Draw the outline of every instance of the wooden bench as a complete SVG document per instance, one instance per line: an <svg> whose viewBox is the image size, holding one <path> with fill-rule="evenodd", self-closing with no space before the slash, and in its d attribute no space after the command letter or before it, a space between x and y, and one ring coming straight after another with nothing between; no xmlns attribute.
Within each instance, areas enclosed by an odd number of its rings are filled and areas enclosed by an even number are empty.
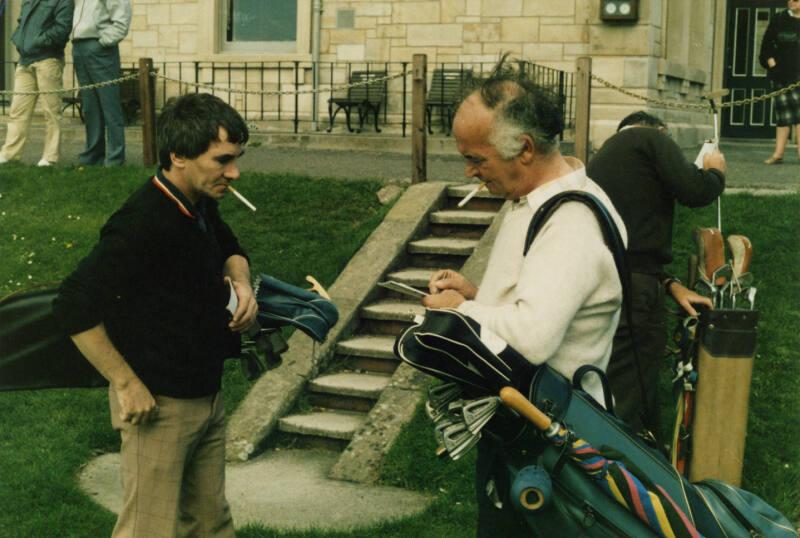
<svg viewBox="0 0 800 538"><path fill-rule="evenodd" d="M452 119L457 105L463 97L464 92L469 90L473 77L472 71L459 69L444 69L436 68L433 73L430 90L428 91L426 105L426 117L428 125L428 133L433 134L431 121L434 109L439 108L443 131L449 135L452 127Z"/></svg>
<svg viewBox="0 0 800 538"><path fill-rule="evenodd" d="M331 132L337 114L341 109L345 112L348 131L353 132L351 125L351 113L354 106L358 112L359 126L357 132L361 132L364 123L372 112L374 119L374 127L376 132L381 132L378 126L378 116L385 100L387 87L386 80L365 84L348 88L346 97L332 97L328 100L329 126L326 132ZM357 84L384 78L388 75L385 71L354 71L350 77L349 84Z"/></svg>
<svg viewBox="0 0 800 538"><path fill-rule="evenodd" d="M135 122L139 110L141 106L139 92L139 83L138 78L132 78L119 83L120 91L120 100L122 108L125 125L131 125ZM61 99L63 104L62 112L71 107L77 109L81 122L84 122L83 110L79 91L77 95L65 96ZM126 76L134 74L138 74L138 68L121 68L121 76Z"/></svg>

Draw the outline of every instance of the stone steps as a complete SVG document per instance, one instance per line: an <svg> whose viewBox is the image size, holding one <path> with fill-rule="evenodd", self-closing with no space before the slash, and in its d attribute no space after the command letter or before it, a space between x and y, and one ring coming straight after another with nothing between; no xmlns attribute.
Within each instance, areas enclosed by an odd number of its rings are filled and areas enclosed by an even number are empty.
<svg viewBox="0 0 800 538"><path fill-rule="evenodd" d="M375 301L360 308L358 328L352 336L335 344L336 372L323 372L307 384L306 401L314 408L314 412L298 413L280 418L278 425L280 436L291 446L310 446L341 450L364 424L375 403L390 384L393 374L399 363L393 349L396 336L426 310L419 302L396 292L380 289ZM385 280L394 280L425 291L429 280L435 269L447 267L458 269L473 252L486 228L491 224L502 201L483 190L463 209L440 209L429 214L428 235L411 241L407 245L406 267L400 267L386 275ZM461 197L472 190L472 185L448 188L446 205L454 206Z"/></svg>
<svg viewBox="0 0 800 538"><path fill-rule="evenodd" d="M356 431L363 425L366 417L365 413L353 413L355 412L324 410L326 411L316 411L304 414L296 414L286 416L278 420L278 427L281 432L344 440L350 440Z"/></svg>

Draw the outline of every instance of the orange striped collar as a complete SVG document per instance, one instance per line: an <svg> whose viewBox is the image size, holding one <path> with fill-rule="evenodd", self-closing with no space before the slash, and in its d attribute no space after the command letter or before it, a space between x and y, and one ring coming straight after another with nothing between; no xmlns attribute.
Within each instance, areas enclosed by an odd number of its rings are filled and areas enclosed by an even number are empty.
<svg viewBox="0 0 800 538"><path fill-rule="evenodd" d="M196 219L195 214L190 210L187 207L181 199L173 193L169 186L164 183L156 174L152 179L153 184L166 196L176 203L180 212L189 218Z"/></svg>

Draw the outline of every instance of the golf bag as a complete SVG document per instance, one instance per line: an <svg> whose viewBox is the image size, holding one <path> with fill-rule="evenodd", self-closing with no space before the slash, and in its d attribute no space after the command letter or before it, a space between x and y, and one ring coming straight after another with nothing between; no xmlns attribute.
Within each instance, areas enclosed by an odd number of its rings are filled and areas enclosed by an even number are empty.
<svg viewBox="0 0 800 538"><path fill-rule="evenodd" d="M506 475L496 482L509 484L508 490L496 492L495 505L515 507L517 516L525 519L534 536L646 537L670 534L645 523L635 512L647 504L635 493L627 506L598 486L598 478L591 476L568 456L568 442L560 447L545 440L538 428L498 403L498 387L514 387L549 417L626 467L647 487L647 491L661 491L671 504L675 521L665 521L669 527L685 531L673 535L714 537L797 536L787 519L755 496L729 486L708 482L693 486L666 461L661 453L647 445L613 414L612 399L604 373L592 367L580 368L570 381L546 365L534 367L500 337L454 309L429 310L395 340L395 352L405 363L447 382L431 389L426 410L436 424L436 436L453 460L467 452L482 437L504 458ZM525 253L543 222L563 201L580 201L594 209L614 256L625 289L626 274L623 245L609 216L597 199L574 191L551 199L535 214L528 232ZM605 408L581 388L586 375L598 375L604 388Z"/></svg>
<svg viewBox="0 0 800 538"><path fill-rule="evenodd" d="M84 357L68 336L61 331L53 315L53 301L58 294L57 288L11 294L0 301L0 391L54 388L90 388L106 386L108 382ZM315 294L266 275L261 275L256 287L259 310L257 317L260 326L255 326L245 337L240 358L243 372L248 379L255 379L266 370L280 364L280 354L288 348L279 328L288 325L295 326L317 341L324 341L329 330L338 321L338 311L333 303Z"/></svg>

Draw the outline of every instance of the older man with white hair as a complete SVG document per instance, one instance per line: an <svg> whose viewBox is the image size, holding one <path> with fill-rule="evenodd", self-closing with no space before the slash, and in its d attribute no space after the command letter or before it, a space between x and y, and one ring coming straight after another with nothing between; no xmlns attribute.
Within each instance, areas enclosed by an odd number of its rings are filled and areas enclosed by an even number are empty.
<svg viewBox="0 0 800 538"><path fill-rule="evenodd" d="M547 364L569 378L583 364L606 369L622 301L622 289L611 251L605 244L601 228L593 211L583 203L567 202L554 212L539 232L526 256L523 251L528 226L536 210L551 198L565 191L581 191L599 198L625 238L624 224L603 190L587 177L582 162L558 152L558 136L562 129L561 111L549 93L522 75L503 66L502 60L492 75L461 103L452 129L460 152L466 160L466 176L480 179L492 193L501 194L512 203L498 233L480 289L454 270L438 270L429 281L430 294L422 300L428 308L456 308L503 338L533 364ZM503 452L486 440L480 441L475 483L479 509L477 537L530 536L530 530L510 506L507 497L509 487ZM585 388L601 402L601 389L598 379L588 380Z"/></svg>

